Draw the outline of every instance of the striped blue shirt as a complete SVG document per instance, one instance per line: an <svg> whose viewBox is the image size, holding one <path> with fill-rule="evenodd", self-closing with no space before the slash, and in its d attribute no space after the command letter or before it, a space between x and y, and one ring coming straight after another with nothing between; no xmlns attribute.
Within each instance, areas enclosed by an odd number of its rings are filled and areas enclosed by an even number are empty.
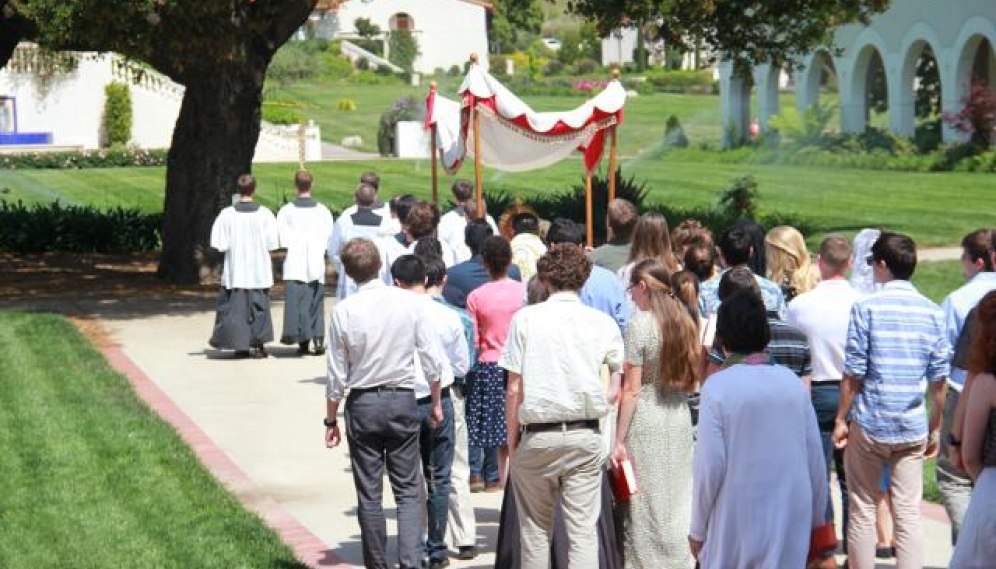
<svg viewBox="0 0 996 569"><path fill-rule="evenodd" d="M894 280L885 284L881 290L856 302L851 310L843 373L859 380L861 386L851 409L851 417L872 440L886 444L903 444L925 440L928 429L924 402L927 382L943 381L948 376L950 347L945 335L944 314L937 305L919 293L909 281Z"/></svg>

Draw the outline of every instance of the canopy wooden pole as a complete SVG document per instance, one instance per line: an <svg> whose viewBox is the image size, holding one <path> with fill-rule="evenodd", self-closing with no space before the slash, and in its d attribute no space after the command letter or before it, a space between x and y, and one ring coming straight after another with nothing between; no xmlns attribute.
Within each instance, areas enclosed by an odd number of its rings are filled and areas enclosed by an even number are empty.
<svg viewBox="0 0 996 569"><path fill-rule="evenodd" d="M437 137L437 127L434 123L431 127L431 148L432 184L432 200L434 204L438 204L439 200L438 191L438 160Z"/></svg>
<svg viewBox="0 0 996 569"><path fill-rule="evenodd" d="M593 216L592 193L592 176L591 172L586 172L585 185L586 194L585 198L586 216L586 244L589 248L593 247Z"/></svg>
<svg viewBox="0 0 996 569"><path fill-rule="evenodd" d="M438 165L437 142L437 126L434 121L430 128L430 143L431 163L432 185L432 200L434 204L438 204ZM436 82L432 81L430 85L430 89L434 94L438 86Z"/></svg>
<svg viewBox="0 0 996 569"><path fill-rule="evenodd" d="M616 192L616 180L617 158L617 125L610 126L610 146L609 167L608 190L608 199L611 203L615 198ZM612 69L612 80L618 80L620 76L619 68Z"/></svg>
<svg viewBox="0 0 996 569"><path fill-rule="evenodd" d="M479 219L483 219L487 216L484 208L481 163L480 140L480 118L475 101L475 106L471 108L473 120L474 140L475 170L475 187L477 207L477 214ZM470 64L475 67L478 63L478 54L473 52L470 56Z"/></svg>
<svg viewBox="0 0 996 569"><path fill-rule="evenodd" d="M615 200L616 190L616 175L615 175L617 167L617 138L616 134L617 126L613 125L610 129L610 149L609 164L608 199L610 202Z"/></svg>

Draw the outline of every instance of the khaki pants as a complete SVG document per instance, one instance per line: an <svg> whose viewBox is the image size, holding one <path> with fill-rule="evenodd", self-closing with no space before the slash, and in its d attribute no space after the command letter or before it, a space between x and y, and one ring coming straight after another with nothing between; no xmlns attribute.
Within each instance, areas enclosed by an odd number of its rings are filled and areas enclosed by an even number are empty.
<svg viewBox="0 0 996 569"><path fill-rule="evenodd" d="M857 422L851 422L844 458L849 494L849 522L847 532L848 557L850 569L873 569L875 564L876 532L875 528L876 510L883 465L888 462L892 468L890 488L898 569L922 569L922 531L920 510L924 455L926 440L900 445L878 443L867 437Z"/></svg>
<svg viewBox="0 0 996 569"><path fill-rule="evenodd" d="M519 514L521 549L521 569L547 569L550 564L550 545L554 524L554 507L559 496L561 500L569 548L569 568L594 569L598 567L598 545L597 524L600 513L602 470L605 455L601 436L594 430L582 429L573 431L555 431L524 434L511 462L512 474L511 479Z"/></svg>
<svg viewBox="0 0 996 569"><path fill-rule="evenodd" d="M463 390L458 387L453 387L450 392L454 410L454 457L450 475L449 523L447 527L449 536L448 540L454 547L467 547L476 545L476 520L469 487L470 474L468 448L468 437L465 416L465 398Z"/></svg>

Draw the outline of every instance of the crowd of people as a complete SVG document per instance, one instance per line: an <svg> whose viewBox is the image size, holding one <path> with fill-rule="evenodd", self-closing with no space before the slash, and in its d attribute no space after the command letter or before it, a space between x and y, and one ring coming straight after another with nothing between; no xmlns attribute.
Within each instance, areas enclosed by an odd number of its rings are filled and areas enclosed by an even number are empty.
<svg viewBox="0 0 996 569"><path fill-rule="evenodd" d="M912 285L918 249L909 235L865 229L852 242L837 233L824 238L813 256L799 230L784 225L767 231L746 218L714 234L692 219L670 228L664 216L619 199L608 203L606 244L586 251L581 226L567 219L545 220L521 206L499 226L476 208L470 183L458 180L452 187L454 206L444 215L436 205L405 194L380 202L378 176L364 173L350 206L336 219L311 196L312 177L302 170L293 179L299 195L275 215L253 201L255 183L250 175L238 179L239 199L217 217L210 244L226 256L211 346L262 359L274 334L270 317L271 251L283 247L286 303L281 340L303 355L328 353L326 444L348 443L365 567L389 568L382 494L385 470L397 503L399 567L438 569L478 554L472 491L504 491L496 568L769 568L836 567L830 467L834 467L842 498L843 552L851 569L872 569L884 543L875 533L883 496L888 494L894 534L887 545L899 568L922 568L921 500L924 460L937 455L937 482L952 523L953 569L994 567L996 543L996 229L977 229L962 239L962 266L968 281L937 306ZM337 265L337 300L325 325L325 257ZM632 474L637 488L612 494L622 472Z"/></svg>

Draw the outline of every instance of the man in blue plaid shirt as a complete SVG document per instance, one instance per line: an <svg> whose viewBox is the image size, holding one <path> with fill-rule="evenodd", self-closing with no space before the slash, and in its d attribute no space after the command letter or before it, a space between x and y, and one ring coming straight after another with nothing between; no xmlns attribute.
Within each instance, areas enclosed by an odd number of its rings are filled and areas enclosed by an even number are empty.
<svg viewBox="0 0 996 569"><path fill-rule="evenodd" d="M937 453L949 366L949 343L945 336L944 315L938 306L918 292L909 281L915 270L917 256L914 241L906 235L883 232L873 246L871 256L867 261L872 267L875 281L883 285L879 291L854 303L850 317L840 404L833 437L837 448L844 448L850 505L848 531L849 566L853 569L872 569L875 565L875 516L883 465L887 463L892 467L891 491L896 543L897 568L922 568L922 531L919 507L922 494L923 461ZM929 420L924 404L928 383L931 400Z"/></svg>

